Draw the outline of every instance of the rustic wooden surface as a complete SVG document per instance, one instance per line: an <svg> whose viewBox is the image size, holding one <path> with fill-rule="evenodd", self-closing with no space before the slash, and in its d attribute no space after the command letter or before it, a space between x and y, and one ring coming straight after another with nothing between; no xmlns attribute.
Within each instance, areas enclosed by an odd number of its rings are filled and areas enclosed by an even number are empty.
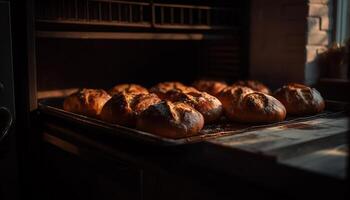
<svg viewBox="0 0 350 200"><path fill-rule="evenodd" d="M215 139L210 141L210 143L255 154L271 159L275 159L277 163L288 165L322 174L344 179L346 178L346 170L348 154L346 143L346 138L349 131L349 118L343 115L337 115L301 122L273 127L220 138Z"/></svg>

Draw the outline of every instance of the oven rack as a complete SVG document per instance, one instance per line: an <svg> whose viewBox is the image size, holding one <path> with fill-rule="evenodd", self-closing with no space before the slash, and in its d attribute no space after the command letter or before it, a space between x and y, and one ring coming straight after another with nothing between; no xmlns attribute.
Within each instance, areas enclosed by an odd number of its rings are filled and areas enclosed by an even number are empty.
<svg viewBox="0 0 350 200"><path fill-rule="evenodd" d="M95 25L137 28L167 29L182 30L231 30L239 27L239 9L234 8L196 5L187 5L163 3L156 3L153 1L139 1L95 0L37 0L35 5L36 11L36 21L46 23L70 24L87 25Z"/></svg>

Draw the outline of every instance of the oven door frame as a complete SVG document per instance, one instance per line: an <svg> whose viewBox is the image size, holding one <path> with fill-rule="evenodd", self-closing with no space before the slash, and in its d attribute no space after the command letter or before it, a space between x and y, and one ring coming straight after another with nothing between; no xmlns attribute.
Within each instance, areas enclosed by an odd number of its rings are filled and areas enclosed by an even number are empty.
<svg viewBox="0 0 350 200"><path fill-rule="evenodd" d="M16 155L16 159L18 163L18 182L17 191L18 198L26 197L37 197L41 195L40 184L42 186L40 168L41 140L39 132L37 107L36 74L35 56L34 17L34 1L6 0L10 7L11 26L12 48L12 53L14 97L14 104L15 110L14 115L16 119L12 134L15 143Z"/></svg>
<svg viewBox="0 0 350 200"><path fill-rule="evenodd" d="M18 156L16 148L17 144L15 132L13 127L15 119L15 109L13 69L12 41L11 30L11 3L8 1L4 1L0 0L0 25L1 29L0 34L0 86L0 155L0 199L18 199L19 185Z"/></svg>

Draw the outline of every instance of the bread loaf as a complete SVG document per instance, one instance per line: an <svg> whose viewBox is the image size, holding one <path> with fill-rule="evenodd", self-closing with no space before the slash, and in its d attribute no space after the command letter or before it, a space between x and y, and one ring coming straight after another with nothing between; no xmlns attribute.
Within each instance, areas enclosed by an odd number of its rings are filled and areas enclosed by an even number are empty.
<svg viewBox="0 0 350 200"><path fill-rule="evenodd" d="M235 87L227 87L219 94L219 98L223 105L224 111L228 119L235 121L249 123L270 123L282 121L286 118L286 111L284 106L278 100L271 96L260 92L256 92L251 89L247 87L241 87L237 86Z"/></svg>
<svg viewBox="0 0 350 200"><path fill-rule="evenodd" d="M196 135L203 128L204 124L204 119L202 115L197 111L193 108L187 104L179 102L172 103L169 101L162 101L158 103L150 106L140 114L137 120L137 128L140 130L151 133L161 136L171 138L181 138Z"/></svg>
<svg viewBox="0 0 350 200"><path fill-rule="evenodd" d="M65 99L63 105L63 109L67 111L92 117L98 117L105 103L111 98L109 94L105 91L100 89L86 89L84 88L75 93L72 94Z"/></svg>
<svg viewBox="0 0 350 200"><path fill-rule="evenodd" d="M325 108L325 104L324 100L319 92L314 88L309 87L301 84L291 83L278 89L274 92L274 96L285 106L288 114L293 115L310 115L322 112Z"/></svg>
<svg viewBox="0 0 350 200"><path fill-rule="evenodd" d="M101 119L108 122L112 123L127 126L131 126L129 127L135 126L137 116L144 110L148 108L149 106L157 103L161 101L155 94L132 94L123 92L113 96L110 100L106 103L101 112Z"/></svg>

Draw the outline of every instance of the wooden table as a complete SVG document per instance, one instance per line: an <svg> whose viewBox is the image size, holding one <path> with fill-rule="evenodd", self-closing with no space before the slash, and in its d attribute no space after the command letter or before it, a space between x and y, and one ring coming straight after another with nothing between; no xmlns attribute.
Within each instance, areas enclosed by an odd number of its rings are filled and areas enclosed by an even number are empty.
<svg viewBox="0 0 350 200"><path fill-rule="evenodd" d="M135 177L135 181L129 188L131 192L123 195L130 199L191 199L195 198L210 199L216 198L229 199L234 195L266 196L271 199L278 199L282 193L285 199L308 196L313 197L317 194L342 198L345 192L347 172L348 147L346 143L346 139L349 132L349 118L344 114L337 115L252 131L230 136L222 137L199 143L180 147L158 147L136 144L130 141L114 140L99 136L98 133L91 133L87 130L79 130L79 127L68 127L46 117L43 124L43 140L49 150L44 158L47 167L46 172L47 177L51 177L56 171L66 169L60 174L75 177L86 164L78 164L74 165L72 159L64 161L66 155L59 158L55 152L59 149L87 162L104 173L111 174L117 174L116 179L121 180L120 187ZM70 168L58 167L69 161ZM91 171L86 173L89 175L81 175L80 178L92 175ZM104 185L109 174L102 178ZM241 193L247 189L252 190L248 193ZM73 187L81 186L80 182ZM81 190L86 191L86 188L82 186ZM117 191L116 187L110 191ZM75 165L76 171L72 170ZM130 175L124 177L125 173Z"/></svg>

